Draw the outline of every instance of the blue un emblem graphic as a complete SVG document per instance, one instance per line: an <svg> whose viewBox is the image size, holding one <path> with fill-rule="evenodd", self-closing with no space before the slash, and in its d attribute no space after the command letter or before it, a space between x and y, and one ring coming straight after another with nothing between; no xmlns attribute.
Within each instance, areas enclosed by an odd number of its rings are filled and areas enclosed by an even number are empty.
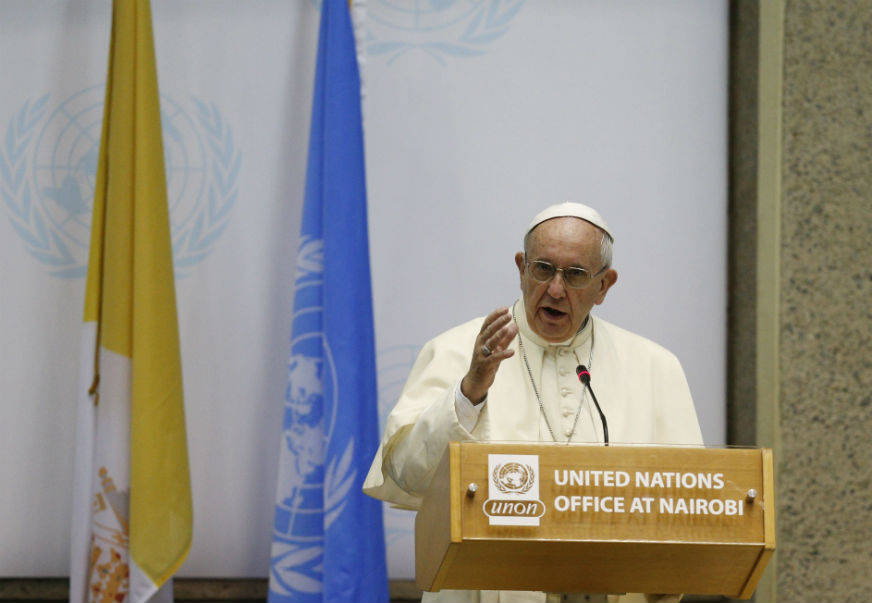
<svg viewBox="0 0 872 603"><path fill-rule="evenodd" d="M372 56L385 56L389 65L409 52L422 52L444 65L448 57L469 57L484 54L490 45L505 34L526 0L370 0L366 6L367 53Z"/></svg>
<svg viewBox="0 0 872 603"><path fill-rule="evenodd" d="M30 254L47 267L54 277L77 278L86 276L90 238L90 227L103 115L104 85L83 89L52 107L49 95L25 103L7 124L0 151L0 194L10 222ZM184 276L190 268L205 258L225 228L238 194L237 181L241 159L234 146L231 130L216 107L193 98L191 112L169 97L161 95L161 114L174 261L177 276Z"/></svg>
<svg viewBox="0 0 872 603"><path fill-rule="evenodd" d="M286 389L275 513L274 538L271 554L271 588L276 595L300 601L320 601L323 582L323 561L325 533L345 508L348 496L357 476L353 462L354 442L353 436L340 446L341 453L331 457L325 449L325 442L333 441L338 395L337 372L328 339L322 329L323 240L303 235L298 252L291 348L288 366L288 384Z"/></svg>

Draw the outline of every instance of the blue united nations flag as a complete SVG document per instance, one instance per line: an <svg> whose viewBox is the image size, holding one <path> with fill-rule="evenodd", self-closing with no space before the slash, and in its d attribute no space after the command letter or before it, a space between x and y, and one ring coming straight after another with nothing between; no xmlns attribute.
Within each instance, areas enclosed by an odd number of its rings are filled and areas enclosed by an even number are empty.
<svg viewBox="0 0 872 603"><path fill-rule="evenodd" d="M388 601L381 503L362 494L361 486L378 444L377 397L359 79L352 28L346 0L323 1L310 135L306 187L298 258L287 389L285 398L271 562L269 601Z"/></svg>

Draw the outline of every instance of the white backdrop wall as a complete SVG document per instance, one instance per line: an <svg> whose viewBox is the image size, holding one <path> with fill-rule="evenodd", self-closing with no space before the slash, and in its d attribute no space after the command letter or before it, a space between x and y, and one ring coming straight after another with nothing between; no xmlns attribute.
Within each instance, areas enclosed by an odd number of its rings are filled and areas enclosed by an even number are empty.
<svg viewBox="0 0 872 603"><path fill-rule="evenodd" d="M513 257L530 216L548 203L570 198L600 209L616 234L615 261L620 277L599 315L665 344L683 360L707 442L724 443L727 10L725 1L600 2L572 0L366 0L362 20L371 243L381 412L386 415L421 344L445 328L513 301L519 292ZM318 13L313 0L153 0L154 19L175 249L184 377L195 505L194 547L181 573L188 576L263 576L267 575L281 408L285 384L296 243L301 208ZM0 261L0 576L46 576L67 574L75 392L86 252L111 15L108 1L8 0L0 4ZM386 512L391 576L412 576L410 513Z"/></svg>

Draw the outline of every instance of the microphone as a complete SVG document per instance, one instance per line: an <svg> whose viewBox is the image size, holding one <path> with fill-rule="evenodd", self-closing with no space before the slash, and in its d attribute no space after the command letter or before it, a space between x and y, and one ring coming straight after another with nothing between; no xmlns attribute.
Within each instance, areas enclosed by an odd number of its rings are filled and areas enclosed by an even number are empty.
<svg viewBox="0 0 872 603"><path fill-rule="evenodd" d="M593 400L601 419L605 445L608 446L609 442L608 428L606 418L590 385L591 375L587 368L583 365L578 365L576 369L576 373L580 381L588 390L591 394Z"/></svg>

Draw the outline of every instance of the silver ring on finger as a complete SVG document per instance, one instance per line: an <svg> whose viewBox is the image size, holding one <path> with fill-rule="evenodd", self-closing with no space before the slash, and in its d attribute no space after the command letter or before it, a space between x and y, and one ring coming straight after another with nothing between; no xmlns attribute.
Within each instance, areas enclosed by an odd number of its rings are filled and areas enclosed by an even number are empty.
<svg viewBox="0 0 872 603"><path fill-rule="evenodd" d="M481 346L481 352L483 356L488 357L492 354L492 350L485 344Z"/></svg>

